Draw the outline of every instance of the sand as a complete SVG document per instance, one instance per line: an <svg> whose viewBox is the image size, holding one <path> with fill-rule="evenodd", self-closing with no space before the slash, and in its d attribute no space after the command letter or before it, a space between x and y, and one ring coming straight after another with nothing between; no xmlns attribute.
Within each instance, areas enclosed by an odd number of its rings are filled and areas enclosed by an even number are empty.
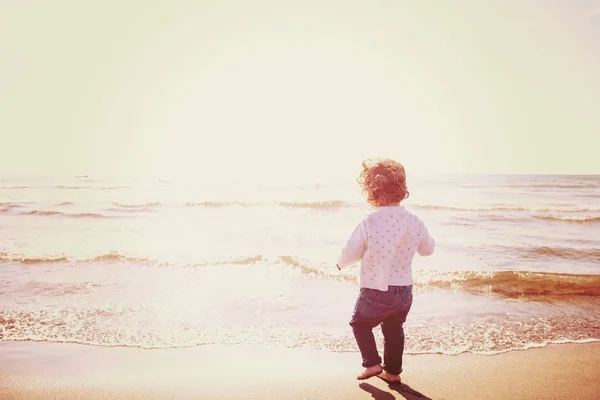
<svg viewBox="0 0 600 400"><path fill-rule="evenodd" d="M600 399L600 343L562 344L489 356L468 354L456 355L406 355L402 385L389 385L376 377L360 383L354 378L360 370L360 359L357 353L334 353L317 350L238 346L225 347L211 346L183 349L147 350L121 347L111 348L57 343L10 342L0 344L0 399L391 399Z"/></svg>

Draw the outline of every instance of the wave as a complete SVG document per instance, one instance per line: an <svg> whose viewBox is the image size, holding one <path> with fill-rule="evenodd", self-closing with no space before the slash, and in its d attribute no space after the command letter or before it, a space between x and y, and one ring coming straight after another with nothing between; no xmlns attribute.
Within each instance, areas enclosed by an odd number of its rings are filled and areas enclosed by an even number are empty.
<svg viewBox="0 0 600 400"><path fill-rule="evenodd" d="M167 266L168 263L155 260L143 257L137 257L129 256L116 251L112 251L107 253L87 259L73 260L72 262L85 264L96 263L103 263L118 262L127 263L144 264L156 266Z"/></svg>
<svg viewBox="0 0 600 400"><path fill-rule="evenodd" d="M0 187L0 189L12 190L13 189L17 190L20 189L49 189L72 190L96 189L101 190L111 190L131 188L131 186L124 185L120 186L109 186L99 187L91 186L69 185L43 186L42 186L16 185L18 186L4 186ZM85 182L92 182L94 181L88 180Z"/></svg>
<svg viewBox="0 0 600 400"><path fill-rule="evenodd" d="M339 200L331 200L329 201L305 202L275 202L277 205L288 208L305 208L314 209L331 210L350 205L347 202ZM252 203L237 201L204 201L202 202L185 202L186 206L191 207L212 207L214 208L236 206L247 207L259 205L256 203Z"/></svg>
<svg viewBox="0 0 600 400"><path fill-rule="evenodd" d="M0 202L0 213L9 213L9 214L13 212L17 209L24 208L25 206L21 204L17 203L5 202Z"/></svg>
<svg viewBox="0 0 600 400"><path fill-rule="evenodd" d="M275 320L264 322L255 320L251 322L235 320L235 324L222 324L223 316L227 314L228 302L221 306L218 302L214 304L219 320L213 320L210 316L199 324L197 315L179 314L177 320L163 318L165 307L171 307L176 314L178 302L171 304L145 304L141 307L128 301L129 305L116 307L105 304L94 307L71 307L67 304L35 310L7 309L0 313L0 342L74 343L99 347L120 347L150 349L167 349L197 347L208 345L238 346L242 345L277 346L355 353L359 351L353 335L300 317L294 324L282 324ZM588 343L600 341L600 326L596 313L591 311L590 315L535 316L526 318L505 314L490 318L462 320L439 318L408 322L405 327L406 335L405 354L444 354L455 355L463 353L490 355L545 346L552 343ZM84 294L103 288L85 283L79 287L66 287L70 292ZM383 337L376 334L377 345L382 347ZM261 315L269 315L270 309L261 309Z"/></svg>
<svg viewBox="0 0 600 400"><path fill-rule="evenodd" d="M589 249L580 249L564 247L555 247L540 246L536 247L517 247L512 249L527 258L556 258L572 260L587 260L600 262L600 249L591 248ZM511 248L507 248L509 251Z"/></svg>
<svg viewBox="0 0 600 400"><path fill-rule="evenodd" d="M600 182L595 182L593 183L570 184L533 184L524 187L538 188L563 189L579 189L596 188L600 188Z"/></svg>
<svg viewBox="0 0 600 400"><path fill-rule="evenodd" d="M473 188L477 189L486 188L498 188L531 189L535 191L539 191L539 189L591 189L600 188L600 180L596 179L584 179L586 182L580 181L562 182L533 182L529 180L524 180L507 182L493 181L478 181L474 183L470 181L468 183L452 180L442 180L433 182L437 184L457 185L462 188Z"/></svg>
<svg viewBox="0 0 600 400"><path fill-rule="evenodd" d="M66 213L57 211L35 210L25 212L20 214L23 215L35 216L33 215L42 216L58 216L72 218L100 218L104 219L113 218L117 218L119 217L110 216L102 214L96 213Z"/></svg>
<svg viewBox="0 0 600 400"><path fill-rule="evenodd" d="M122 337L115 333L113 338L96 334L93 338L80 337L65 332L60 336L45 337L32 331L39 326L34 323L27 327L21 326L21 320L36 321L37 317L30 312L29 315L5 318L0 317L0 326L6 329L4 336L0 330L0 342L19 343L73 344L103 348L124 348L148 350L183 349L196 348L208 345L220 345L239 346L240 344L273 346L278 345L289 348L303 348L321 351L325 350L335 353L359 353L354 337L343 336L339 337L324 333L315 333L283 332L279 330L259 328L246 328L243 332L221 329L202 329L203 334L197 338L156 342L156 338L140 332L136 336ZM408 333L404 354L414 355L439 354L447 355L472 354L487 356L541 348L551 345L572 344L584 344L600 342L600 338L589 338L578 332L570 334L578 338L564 338L571 331L561 326L561 330L556 329L549 335L555 339L541 339L525 332L533 332L547 324L557 325L557 321L545 320L514 324L522 329L510 334L521 333L521 336L506 338L501 342L482 341L480 337L489 331L501 331L504 327L491 324L485 331L476 325L477 331L470 326L460 328L455 324L445 324L440 327L431 324L407 325L404 330ZM436 341L431 341L431 332L435 330L446 331L444 336L439 335ZM382 337L376 337L379 349L383 347ZM55 326L60 327L67 326L63 321L57 320ZM457 335L463 339L457 343ZM89 330L83 328L78 331L83 332ZM566 322L567 328L573 328ZM261 333L268 338L260 337ZM490 345L496 349L490 350Z"/></svg>
<svg viewBox="0 0 600 400"><path fill-rule="evenodd" d="M600 275L583 275L543 272L513 271L495 271L491 272L479 271L460 271L444 272L416 271L414 287L419 291L425 291L432 288L445 289L457 289L478 294L493 294L511 298L542 297L580 296L600 296ZM279 261L290 267L300 269L304 274L322 278L342 280L356 280L356 270L352 268L345 269L338 271L324 265L314 266L293 256L280 256Z"/></svg>
<svg viewBox="0 0 600 400"><path fill-rule="evenodd" d="M32 256L16 254L11 254L4 252L0 252L0 262L24 264L26 265L37 264L60 263L82 264L114 262L126 262L140 264L149 264L158 266L163 265L168 265L167 263L154 260L148 258L128 256L117 251L116 250L90 258L80 259L74 259L64 255L56 256L49 256L45 257L41 256Z"/></svg>
<svg viewBox="0 0 600 400"><path fill-rule="evenodd" d="M337 200L331 200L329 201L307 202L278 202L279 205L290 208L300 208L319 209L328 210L337 209L351 205L345 201Z"/></svg>
<svg viewBox="0 0 600 400"><path fill-rule="evenodd" d="M584 224L600 223L600 216L580 215L522 215L490 214L485 215L477 214L466 218L456 217L453 219L463 222L463 221L478 220L493 222L526 222L532 219L536 220L549 221L561 223Z"/></svg>
<svg viewBox="0 0 600 400"><path fill-rule="evenodd" d="M464 212L471 211L484 211L488 210L493 211L499 209L492 209L494 208L487 209L483 209L465 208L449 206L428 205L428 204L423 205L419 204L411 204L406 206L407 208L411 208L431 210L455 211L466 211Z"/></svg>
<svg viewBox="0 0 600 400"><path fill-rule="evenodd" d="M31 186L2 186L0 189L4 189L8 190L17 189L15 190L25 189L34 188Z"/></svg>
<svg viewBox="0 0 600 400"><path fill-rule="evenodd" d="M581 296L600 296L600 275L571 274L561 273L522 271L454 271L443 272L428 270L414 270L416 291L426 291L432 288L447 289L456 289L479 294L493 294L511 298ZM116 251L112 251L94 257L82 259L73 259L63 255L45 257L4 253L0 253L0 262L29 265L36 264L59 263L81 264L118 263L164 267L197 267L227 265L254 265L258 264L279 265L299 270L304 274L321 279L356 281L356 268L346 268L339 271L330 263L319 263L308 261L294 255L282 255L270 258L262 255L245 256L237 258L212 260L207 262L184 265L143 257L137 257ZM583 250L545 247L522 249L531 257L540 257L585 258L600 261L600 249Z"/></svg>
<svg viewBox="0 0 600 400"><path fill-rule="evenodd" d="M22 255L12 255L8 253L4 252L0 252L0 262L9 263L15 263L27 265L34 264L60 263L69 262L68 258L64 256L50 257L30 257Z"/></svg>
<svg viewBox="0 0 600 400"><path fill-rule="evenodd" d="M165 267L176 266L170 262L144 257L139 257L128 255L118 251L111 251L89 258L72 258L64 255L54 256L33 256L18 254L12 254L5 252L0 252L0 262L23 264L27 265L36 264L61 263L80 264L117 263L126 263ZM227 259L213 260L209 262L181 265L184 267L200 267L214 265L251 265L269 261L261 255Z"/></svg>
<svg viewBox="0 0 600 400"><path fill-rule="evenodd" d="M24 215L36 215L47 216L62 215L66 215L65 213L56 211L48 211L35 210L27 212L21 214Z"/></svg>
<svg viewBox="0 0 600 400"><path fill-rule="evenodd" d="M113 190L122 189L131 188L131 186L107 186L105 187L101 187L98 189L103 190Z"/></svg>
<svg viewBox="0 0 600 400"><path fill-rule="evenodd" d="M144 257L135 257L126 255L116 251L111 251L111 252L87 259L80 260L76 260L73 262L82 264L89 263L106 263L115 262L139 264L164 267L174 266L173 264L166 261L161 261ZM184 267L200 267L212 265L250 265L266 261L264 257L260 255L229 259L216 260L208 262L182 265Z"/></svg>
<svg viewBox="0 0 600 400"><path fill-rule="evenodd" d="M244 207L249 206L251 206L255 204L233 201L235 202L222 202L206 201L204 202L186 202L186 206L191 207L212 207L216 208L221 207L240 206Z"/></svg>
<svg viewBox="0 0 600 400"><path fill-rule="evenodd" d="M74 190L87 189L91 189L94 187L90 186L78 186L62 185L59 185L54 187L54 188L61 189Z"/></svg>
<svg viewBox="0 0 600 400"><path fill-rule="evenodd" d="M591 189L600 188L600 181L598 178L594 179L587 179L583 178L582 180L572 180L569 182L533 182L529 180L523 181L511 181L510 183L504 182L484 182L461 184L459 183L461 187L471 188L494 187L525 189ZM450 184L457 184L451 180L450 182L443 182Z"/></svg>
<svg viewBox="0 0 600 400"><path fill-rule="evenodd" d="M323 262L317 265L317 264L307 261L291 255L278 256L277 262L291 268L299 269L304 274L318 278L331 279L337 280L352 281L356 280L356 270L353 268L345 268L340 271L332 267L331 263L327 263Z"/></svg>
<svg viewBox="0 0 600 400"><path fill-rule="evenodd" d="M571 223L577 223L581 224L590 223L596 223L600 222L600 216L570 216L548 215L534 215L533 218L542 220L557 221Z"/></svg>
<svg viewBox="0 0 600 400"><path fill-rule="evenodd" d="M600 198L600 193L586 194L588 193L576 193L575 195L578 197L595 198L593 199Z"/></svg>
<svg viewBox="0 0 600 400"><path fill-rule="evenodd" d="M267 261L266 260L263 256L259 255L252 257L247 257L236 259L219 261L212 264L217 265L223 265L227 264L236 265L249 265L259 263Z"/></svg>
<svg viewBox="0 0 600 400"><path fill-rule="evenodd" d="M259 263L267 262L268 260L264 257L260 255L245 257L231 259L215 260L210 262L190 264L184 265L186 267L201 267L213 265L251 265Z"/></svg>
<svg viewBox="0 0 600 400"><path fill-rule="evenodd" d="M533 208L511 207L493 207L473 208L469 208L450 206L412 204L407 206L407 208L427 209L434 210L469 212L492 212L499 211L522 212L538 213L545 212L572 213L579 213L600 212L600 208Z"/></svg>
<svg viewBox="0 0 600 400"><path fill-rule="evenodd" d="M149 202L137 204L126 204L114 202L113 205L118 208L129 209L140 209L153 208L160 207L164 204L160 202Z"/></svg>
<svg viewBox="0 0 600 400"><path fill-rule="evenodd" d="M460 225L469 225L468 222L472 222L476 221L478 224L484 220L488 222L523 222L528 220L529 218L525 216L507 215L501 214L492 214L484 216L478 215L473 216L461 217L457 216L453 217L452 222L446 223L450 225L455 225L458 220Z"/></svg>
<svg viewBox="0 0 600 400"><path fill-rule="evenodd" d="M470 271L444 273L416 284L448 289L458 289L478 293L492 293L512 298L525 297L552 296L600 296L600 275L582 275L558 273L540 272L510 271L480 272Z"/></svg>
<svg viewBox="0 0 600 400"><path fill-rule="evenodd" d="M9 202L0 202L0 207L9 208L22 208L25 206L21 203Z"/></svg>

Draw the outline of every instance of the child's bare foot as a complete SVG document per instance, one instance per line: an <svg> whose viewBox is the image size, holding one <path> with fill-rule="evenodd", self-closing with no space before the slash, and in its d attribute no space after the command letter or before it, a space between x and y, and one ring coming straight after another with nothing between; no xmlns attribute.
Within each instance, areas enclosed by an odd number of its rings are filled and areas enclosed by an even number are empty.
<svg viewBox="0 0 600 400"><path fill-rule="evenodd" d="M388 383L400 383L401 381L400 375L398 375L390 374L389 372L385 371L382 372L382 373L378 375L379 377Z"/></svg>
<svg viewBox="0 0 600 400"><path fill-rule="evenodd" d="M367 368L359 375L357 377L358 380L364 380L374 376L376 376L382 373L383 369L382 369L381 365L376 365Z"/></svg>

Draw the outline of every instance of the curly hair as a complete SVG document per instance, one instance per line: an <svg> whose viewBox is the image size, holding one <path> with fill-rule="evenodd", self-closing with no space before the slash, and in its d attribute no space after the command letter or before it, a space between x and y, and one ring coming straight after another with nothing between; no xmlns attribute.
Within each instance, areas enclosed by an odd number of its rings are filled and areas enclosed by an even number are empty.
<svg viewBox="0 0 600 400"><path fill-rule="evenodd" d="M357 180L361 187L362 191L366 198L368 203L376 207L394 205L409 197L409 191L407 190L405 169L402 164L390 159L383 159L381 160L364 160L362 163L363 169Z"/></svg>

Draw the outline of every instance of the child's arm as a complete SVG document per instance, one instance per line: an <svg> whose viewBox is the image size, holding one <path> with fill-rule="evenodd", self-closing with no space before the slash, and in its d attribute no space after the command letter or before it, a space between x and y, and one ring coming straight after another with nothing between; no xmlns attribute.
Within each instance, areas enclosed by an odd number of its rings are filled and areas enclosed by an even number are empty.
<svg viewBox="0 0 600 400"><path fill-rule="evenodd" d="M338 269L353 265L361 259L366 249L367 243L367 235L364 220L355 229L342 250L342 252L337 264Z"/></svg>
<svg viewBox="0 0 600 400"><path fill-rule="evenodd" d="M433 237L429 233L424 223L422 225L422 232L417 250L421 256L428 256L434 253L435 246L435 241Z"/></svg>

